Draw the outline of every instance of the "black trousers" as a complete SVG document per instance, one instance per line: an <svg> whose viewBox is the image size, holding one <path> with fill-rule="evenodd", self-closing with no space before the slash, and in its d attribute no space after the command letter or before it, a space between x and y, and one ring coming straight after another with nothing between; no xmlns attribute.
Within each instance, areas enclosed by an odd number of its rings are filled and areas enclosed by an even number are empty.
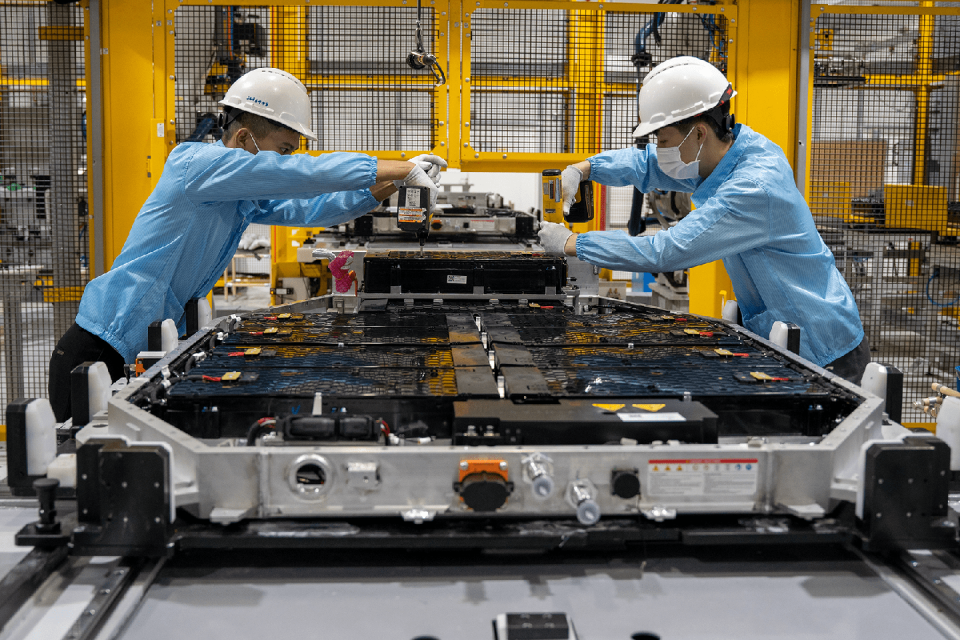
<svg viewBox="0 0 960 640"><path fill-rule="evenodd" d="M829 364L824 368L849 381L859 385L866 367L871 362L870 350L868 341L866 335L859 345L848 353Z"/></svg>
<svg viewBox="0 0 960 640"><path fill-rule="evenodd" d="M124 359L112 346L102 339L74 323L60 339L55 348L49 363L48 394L57 421L61 423L72 416L70 374L75 367L87 361L101 361L106 363L112 382L124 376Z"/></svg>

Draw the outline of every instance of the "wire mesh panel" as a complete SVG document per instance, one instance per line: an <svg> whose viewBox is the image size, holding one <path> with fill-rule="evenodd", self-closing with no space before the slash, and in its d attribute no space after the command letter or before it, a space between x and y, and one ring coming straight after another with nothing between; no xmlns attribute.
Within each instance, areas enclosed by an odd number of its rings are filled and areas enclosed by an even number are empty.
<svg viewBox="0 0 960 640"><path fill-rule="evenodd" d="M219 132L210 116L220 111L218 103L231 84L245 72L255 68L276 67L292 73L304 83L310 93L313 123L318 141L305 141L307 150L326 151L428 150L437 146L437 127L446 112L446 103L438 101L431 72L412 69L406 62L408 54L416 48L417 6L399 7L303 6L184 6L177 9L175 44L177 141L210 140ZM432 7L424 6L421 12L422 45L427 52L437 52L439 29L438 17Z"/></svg>
<svg viewBox="0 0 960 640"><path fill-rule="evenodd" d="M931 381L954 385L955 367L960 365L960 247L960 167L957 160L960 149L960 37L959 8L883 9L876 13L846 12L837 6L831 11L817 12L812 42L814 81L809 190L808 199L822 234L855 295L874 360L895 366L905 373L904 422L932 421L912 404L930 394Z"/></svg>
<svg viewBox="0 0 960 640"><path fill-rule="evenodd" d="M88 241L87 213L84 39L84 11L76 6L32 2L0 5L0 204L0 292L3 307L0 406L20 397L45 397L47 393L47 366L56 341L74 321L82 289L88 278Z"/></svg>
<svg viewBox="0 0 960 640"><path fill-rule="evenodd" d="M675 56L693 56L710 62L726 74L729 64L729 24L726 14L696 13L642 13L610 12L605 14L604 31L604 60L603 67L604 83L603 110L604 122L601 145L603 150L622 148L635 143L632 133L638 122L636 96L643 78L653 67Z"/></svg>
<svg viewBox="0 0 960 640"><path fill-rule="evenodd" d="M639 80L656 64L676 55L691 55L708 60L725 72L728 65L726 16L709 12L672 12L582 10L576 5L555 9L489 6L478 2L479 8L465 15L469 30L463 45L469 48L469 79L464 85L469 93L469 130L465 165L485 153L512 154L576 154L582 156L634 144L632 132L637 122L636 96Z"/></svg>

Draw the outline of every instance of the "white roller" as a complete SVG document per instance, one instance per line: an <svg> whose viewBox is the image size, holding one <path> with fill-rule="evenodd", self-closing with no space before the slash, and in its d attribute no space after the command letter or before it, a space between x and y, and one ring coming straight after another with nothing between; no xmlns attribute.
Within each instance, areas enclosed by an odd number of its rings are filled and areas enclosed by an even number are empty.
<svg viewBox="0 0 960 640"><path fill-rule="evenodd" d="M738 312L739 310L737 300L727 300L723 307L721 316L723 320L725 320L729 322L738 323Z"/></svg>
<svg viewBox="0 0 960 640"><path fill-rule="evenodd" d="M205 296L197 300L197 309L198 317L197 326L201 328L207 326L211 323L213 317L213 313L210 302Z"/></svg>
<svg viewBox="0 0 960 640"><path fill-rule="evenodd" d="M26 428L27 474L33 476L40 476L45 474L49 465L56 457L56 420L49 400L44 398L32 401L27 407L25 414Z"/></svg>
<svg viewBox="0 0 960 640"><path fill-rule="evenodd" d="M775 321L770 331L769 340L776 345L786 349L788 345L789 329L787 324L781 321Z"/></svg>
<svg viewBox="0 0 960 640"><path fill-rule="evenodd" d="M937 416L936 431L936 436L948 444L951 450L950 461L950 468L955 471L960 470L960 398L945 396Z"/></svg>
<svg viewBox="0 0 960 640"><path fill-rule="evenodd" d="M166 319L161 324L161 351L166 353L175 349L178 344L178 332L176 324L173 319Z"/></svg>
<svg viewBox="0 0 960 640"><path fill-rule="evenodd" d="M96 362L88 369L88 404L91 418L95 415L107 409L107 402L111 396L111 392L110 388L112 384L111 378L107 367L104 362Z"/></svg>
<svg viewBox="0 0 960 640"><path fill-rule="evenodd" d="M63 454L56 457L53 461L47 468L46 477L59 480L61 487L66 487L71 488L76 486L76 454Z"/></svg>

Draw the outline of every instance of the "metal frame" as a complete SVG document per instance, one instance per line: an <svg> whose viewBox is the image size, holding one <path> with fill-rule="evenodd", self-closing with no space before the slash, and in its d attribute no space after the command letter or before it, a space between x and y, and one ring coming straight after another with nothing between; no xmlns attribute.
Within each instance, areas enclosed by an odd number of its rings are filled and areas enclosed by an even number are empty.
<svg viewBox="0 0 960 640"><path fill-rule="evenodd" d="M840 501L855 502L862 494L861 446L868 441L906 434L898 426L883 427L883 401L838 378L833 381L864 398L861 405L829 434L814 444L758 438L715 445L675 444L623 446L547 447L488 447L466 451L456 447L295 446L217 447L193 438L128 401L145 383L163 378L165 370L229 325L225 318L218 327L206 327L109 400L107 420L95 421L77 435L81 443L89 438L118 438L133 444L161 443L171 452L172 482L171 507L185 508L198 517L226 523L246 518L388 516L427 520L439 515L470 518L476 515L463 507L451 485L451 475L465 459L496 457L505 461L513 477L520 479L526 457L537 453L551 457L558 488L577 478L588 478L599 487L607 486L611 467L638 468L641 485L648 488L650 461L664 458L707 459L748 456L759 464L756 493L736 498L702 495L668 497L644 494L637 500L626 503L600 491L595 499L602 513L614 515L644 514L655 519L698 513L788 514L815 519L832 511ZM340 477L314 499L306 499L289 481L290 468L304 455L319 455L329 476L341 473L349 462L377 462L384 481L376 492L360 492ZM518 489L495 517L572 516L574 511L561 490L546 500L536 500L527 483L517 482ZM729 330L746 336L825 377L832 375L737 326L729 324ZM327 296L289 307L298 312L339 307L336 296ZM578 300L574 306L590 304L596 298ZM406 483L416 477L416 489Z"/></svg>
<svg viewBox="0 0 960 640"><path fill-rule="evenodd" d="M884 89L894 88L913 91L915 96L917 120L914 134L913 184L923 184L925 171L925 153L927 134L927 106L932 87L950 76L960 76L960 72L933 74L932 60L934 20L936 16L960 16L960 8L936 7L934 0L921 0L918 7L890 6L847 6L816 4L809 4L810 23L806 29L801 22L801 88L805 90L806 100L802 102L798 99L798 105L805 110L806 117L798 122L798 151L797 174L801 191L806 197L810 171L809 160L812 131L808 125L813 115L812 69L815 52L811 45L815 34L813 30L820 15L918 15L919 19L918 65L916 73L900 75L870 74L865 76L864 91L873 88ZM805 143L806 149L803 159L801 179L800 149Z"/></svg>
<svg viewBox="0 0 960 640"><path fill-rule="evenodd" d="M106 272L106 267L103 243L98 240L104 235L104 205L103 201L104 183L103 152L103 123L101 51L101 19L100 14L101 0L89 0L86 24L89 32L89 41L85 48L87 59L88 76L87 95L87 120L90 133L88 140L88 190L91 195L91 206L93 221L93 233L89 234L92 255L91 268L91 277Z"/></svg>
<svg viewBox="0 0 960 640"><path fill-rule="evenodd" d="M614 13L644 13L709 14L726 18L731 43L736 41L738 7L734 6L673 5L654 8L647 4L615 3L607 6L603 3L524 0L501 2L494 0L480 0L467 4L461 17L464 33L461 39L463 55L461 62L465 75L461 88L461 123L459 139L450 143L461 152L459 166L465 171L523 171L536 172L576 162L591 154L602 151L601 142L603 110L598 106L606 95L633 95L637 89L634 83L607 83L603 66L604 16ZM470 141L470 100L473 87L470 81L472 12L485 9L534 10L568 10L572 16L570 42L568 48L569 65L566 78L559 82L550 80L556 91L570 92L579 66L598 70L587 86L598 97L597 120L592 122L582 108L575 114L578 148L590 149L590 154L580 151L572 153L519 153L481 152L474 149ZM524 79L504 78L497 88L505 91L521 89ZM736 52L734 47L729 47L728 75L735 84ZM586 34L597 34L593 40L586 38Z"/></svg>

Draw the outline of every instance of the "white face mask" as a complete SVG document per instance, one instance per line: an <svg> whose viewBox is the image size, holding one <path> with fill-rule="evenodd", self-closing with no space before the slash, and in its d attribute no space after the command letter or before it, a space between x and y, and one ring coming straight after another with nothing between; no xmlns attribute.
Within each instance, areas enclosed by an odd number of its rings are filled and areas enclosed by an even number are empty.
<svg viewBox="0 0 960 640"><path fill-rule="evenodd" d="M260 152L259 146L258 145L252 133L250 133L250 137L254 144L255 148L256 148L258 153Z"/></svg>
<svg viewBox="0 0 960 640"><path fill-rule="evenodd" d="M684 163L681 158L680 151L680 147L697 127L693 127L677 147L662 148L658 146L656 150L656 157L661 170L668 176L680 180L699 178L699 156L702 150L702 142L696 158L692 163Z"/></svg>

